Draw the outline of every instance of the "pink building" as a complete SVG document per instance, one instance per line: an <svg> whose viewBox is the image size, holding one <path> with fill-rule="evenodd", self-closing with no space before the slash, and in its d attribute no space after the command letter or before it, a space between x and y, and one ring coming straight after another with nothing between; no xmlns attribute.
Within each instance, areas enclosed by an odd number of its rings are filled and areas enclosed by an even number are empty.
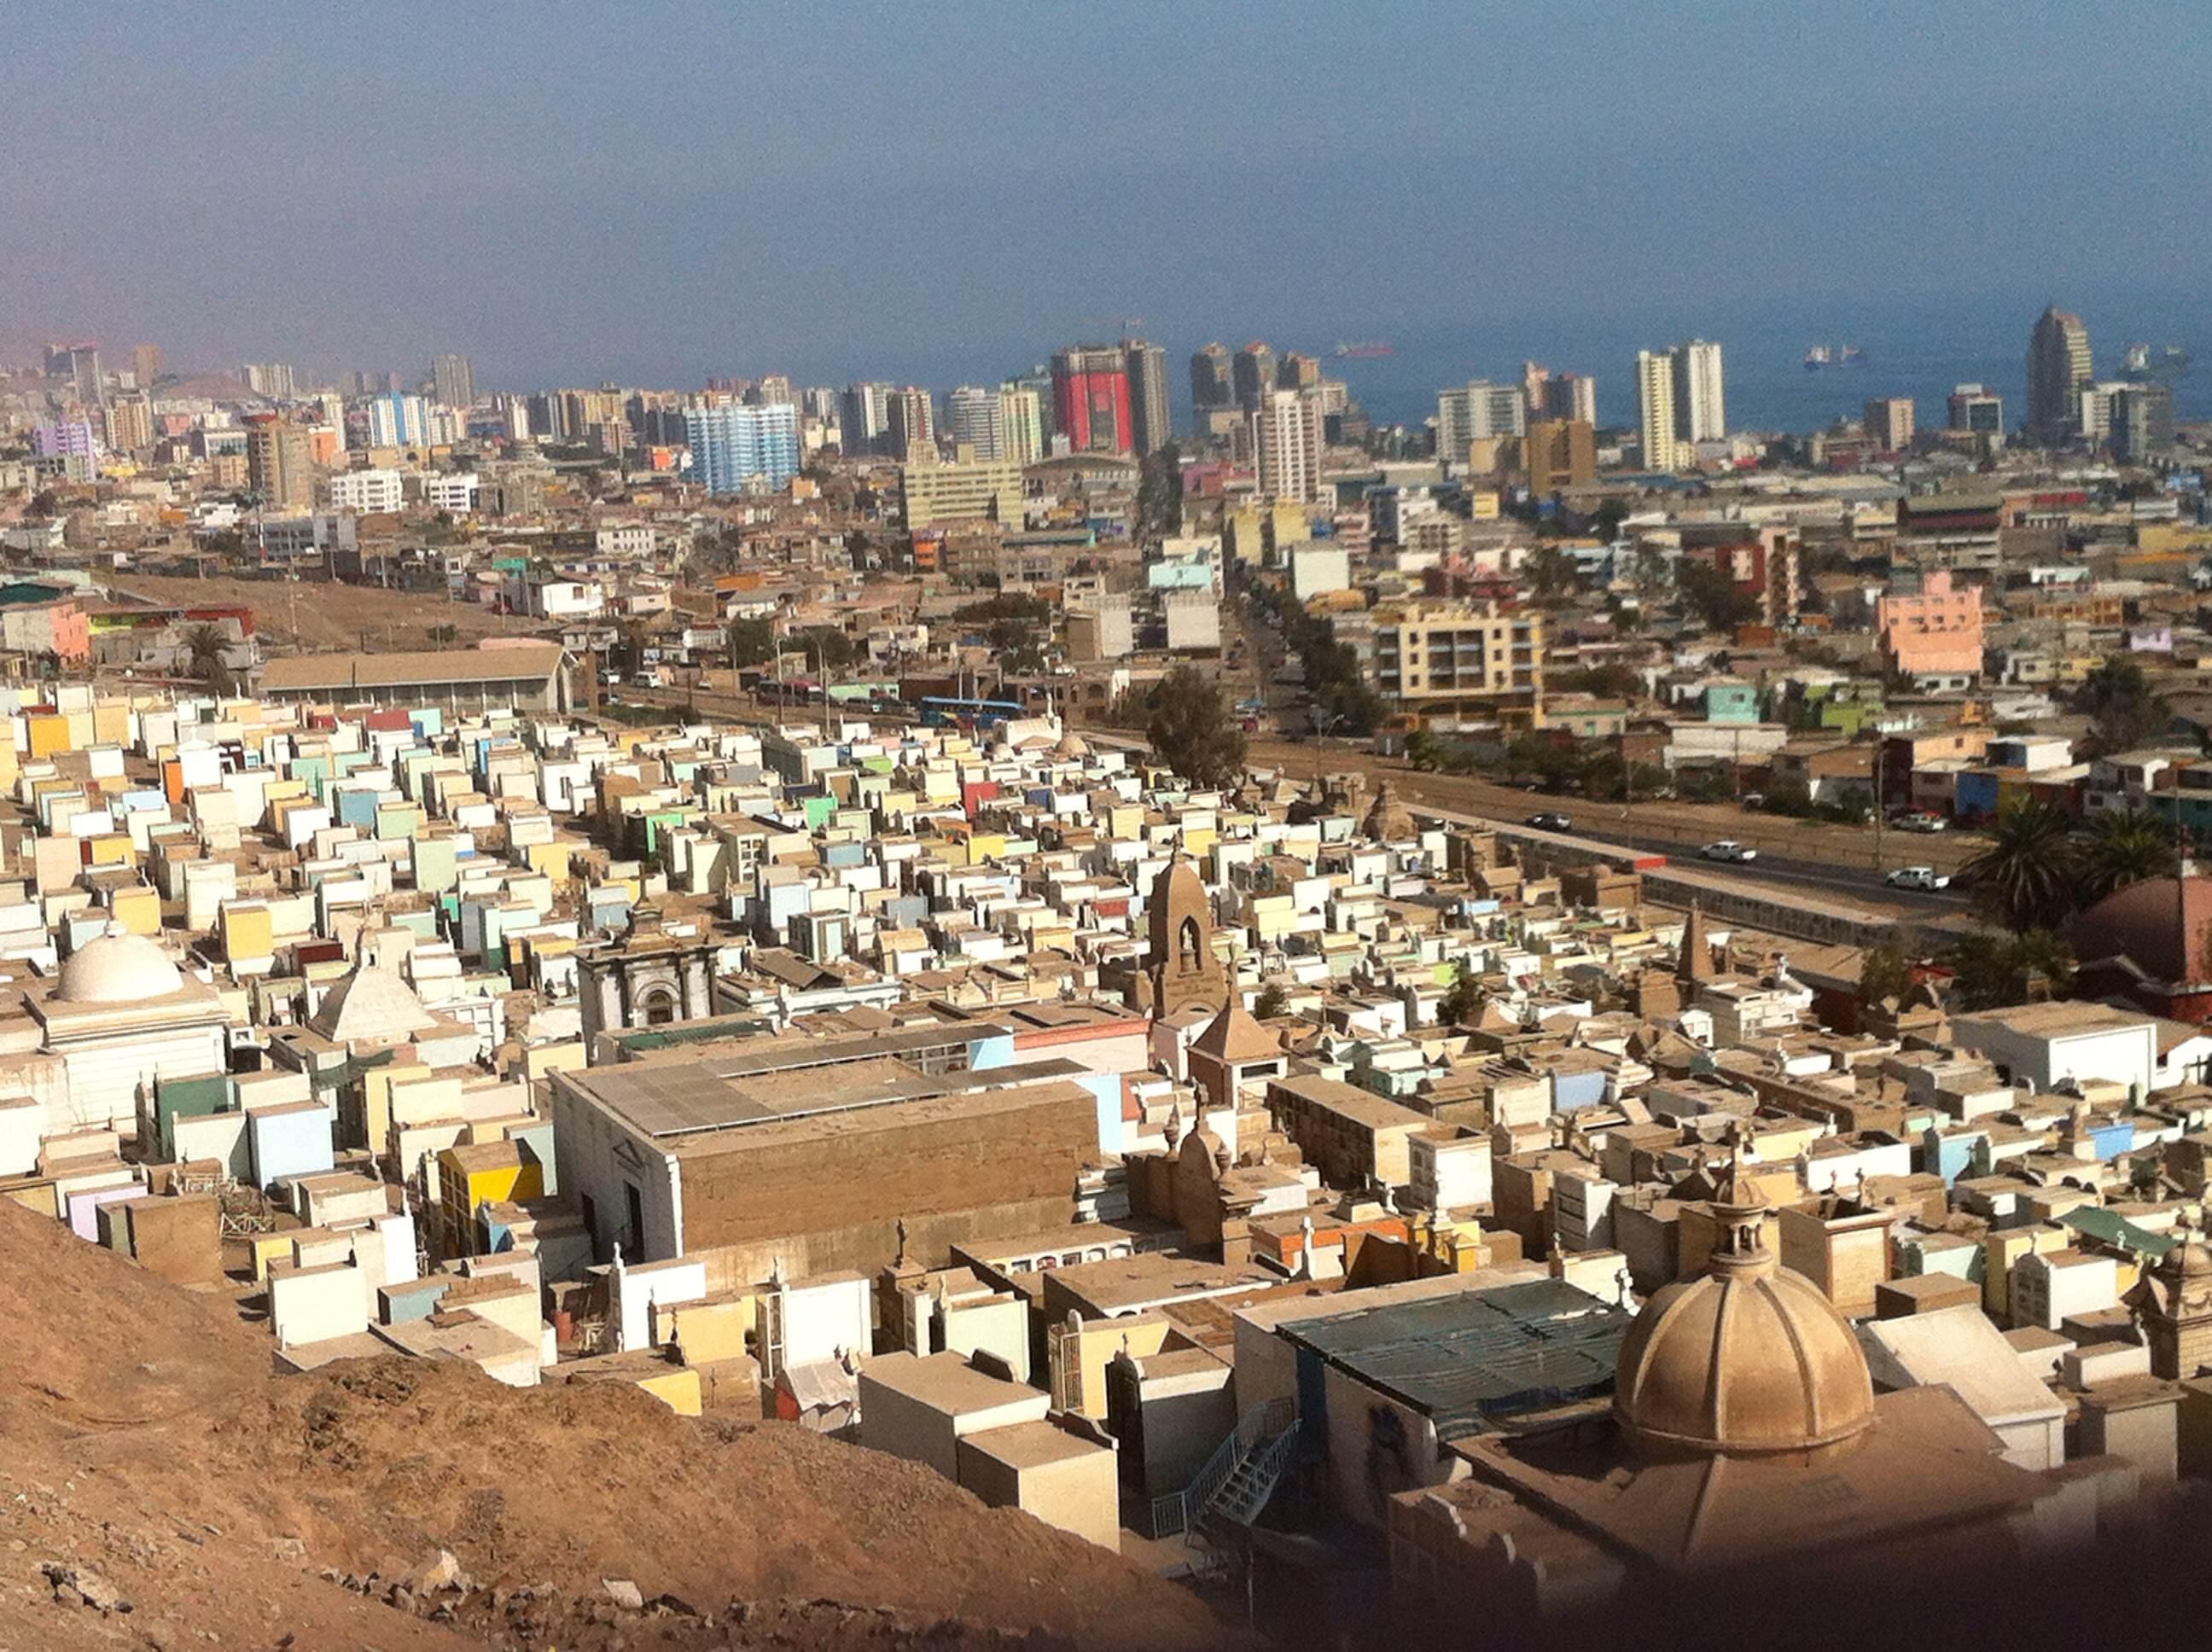
<svg viewBox="0 0 2212 1652"><path fill-rule="evenodd" d="M1876 599L1875 619L1881 647L1890 668L1917 683L1930 677L1976 677L1982 671L1984 624L1979 587L1954 586L1952 572L1940 569L1925 575L1919 592L1887 593Z"/></svg>

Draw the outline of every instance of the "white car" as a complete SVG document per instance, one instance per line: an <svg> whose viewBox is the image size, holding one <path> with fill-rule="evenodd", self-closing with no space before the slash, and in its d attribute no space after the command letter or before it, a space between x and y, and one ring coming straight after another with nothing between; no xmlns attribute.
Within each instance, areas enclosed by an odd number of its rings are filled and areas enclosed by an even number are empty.
<svg viewBox="0 0 2212 1652"><path fill-rule="evenodd" d="M1899 816L1892 823L1896 829L1907 832L1927 834L1940 833L1948 829L1948 823L1943 817L1927 813L1914 812Z"/></svg>
<svg viewBox="0 0 2212 1652"><path fill-rule="evenodd" d="M1887 884L1902 889L1925 891L1941 890L1948 887L1951 881L1949 876L1925 865L1901 867L1888 873L1885 880Z"/></svg>
<svg viewBox="0 0 2212 1652"><path fill-rule="evenodd" d="M1710 860L1741 863L1755 860L1757 853L1754 848L1731 840L1724 840L1705 844L1699 852L1702 857Z"/></svg>

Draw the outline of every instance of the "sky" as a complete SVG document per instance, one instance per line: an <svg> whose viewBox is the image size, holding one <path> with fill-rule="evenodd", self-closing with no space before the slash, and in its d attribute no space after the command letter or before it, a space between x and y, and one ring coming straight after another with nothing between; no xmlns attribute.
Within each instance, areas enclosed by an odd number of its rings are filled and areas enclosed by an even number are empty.
<svg viewBox="0 0 2212 1652"><path fill-rule="evenodd" d="M2121 27L2079 0L1973 0L1819 8L1742 2L1365 3L746 3L139 5L18 9L0 59L0 359L24 360L47 337L158 343L176 367L288 360L329 376L356 367L419 371L434 349L465 351L487 389L612 381L673 386L781 369L805 383L1012 371L1132 315L1172 349L1261 335L1312 349L1340 338L1573 334L1578 325L1717 337L1779 307L2004 307L2026 322L2047 301L2198 307L2212 240L2203 143L2179 64L2201 32L2203 0L2141 0Z"/></svg>

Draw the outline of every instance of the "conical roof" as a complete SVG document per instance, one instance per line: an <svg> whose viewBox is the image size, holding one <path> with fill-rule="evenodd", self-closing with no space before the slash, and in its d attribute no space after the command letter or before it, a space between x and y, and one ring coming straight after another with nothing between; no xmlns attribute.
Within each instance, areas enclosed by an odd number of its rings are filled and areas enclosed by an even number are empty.
<svg viewBox="0 0 2212 1652"><path fill-rule="evenodd" d="M438 1024L397 971L385 965L356 963L355 969L326 994L308 1024L311 1029L336 1043L396 1043Z"/></svg>
<svg viewBox="0 0 2212 1652"><path fill-rule="evenodd" d="M1194 1042L1192 1049L1230 1064L1270 1060L1282 1054L1280 1040L1233 1000L1219 1012Z"/></svg>

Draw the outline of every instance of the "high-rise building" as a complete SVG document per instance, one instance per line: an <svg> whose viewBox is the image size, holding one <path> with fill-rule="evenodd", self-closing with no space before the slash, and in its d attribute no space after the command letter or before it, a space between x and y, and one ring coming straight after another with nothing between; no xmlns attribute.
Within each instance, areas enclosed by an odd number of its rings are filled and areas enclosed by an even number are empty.
<svg viewBox="0 0 2212 1652"><path fill-rule="evenodd" d="M1122 351L1116 346L1078 346L1055 353L1051 364L1054 418L1058 432L1067 438L1072 452L1129 453L1133 448L1128 377Z"/></svg>
<svg viewBox="0 0 2212 1652"><path fill-rule="evenodd" d="M763 376L747 398L750 403L757 405L797 404L797 398L788 375L781 374L769 374Z"/></svg>
<svg viewBox="0 0 2212 1652"><path fill-rule="evenodd" d="M112 451L128 452L151 446L155 438L151 400L144 391L112 398L106 410L106 445Z"/></svg>
<svg viewBox="0 0 2212 1652"><path fill-rule="evenodd" d="M685 415L692 478L713 495L782 489L799 471L800 460L798 410L788 403L759 406L726 405L692 409Z"/></svg>
<svg viewBox="0 0 2212 1652"><path fill-rule="evenodd" d="M495 398L501 427L507 439L516 441L529 440L537 430L532 422L531 398L519 394L503 393Z"/></svg>
<svg viewBox="0 0 2212 1652"><path fill-rule="evenodd" d="M1259 492L1262 498L1309 503L1320 500L1323 418L1318 392L1272 390L1254 416L1254 438L1258 469Z"/></svg>
<svg viewBox="0 0 2212 1652"><path fill-rule="evenodd" d="M1553 420L1577 420L1595 427L1596 415L1594 378L1586 374L1563 373L1547 374L1540 387L1540 407L1536 410L1543 418Z"/></svg>
<svg viewBox="0 0 2212 1652"><path fill-rule="evenodd" d="M2110 417L2110 442L2114 456L2130 464L2146 465L2173 446L2172 388L2166 383L2124 384L2113 398Z"/></svg>
<svg viewBox="0 0 2212 1652"><path fill-rule="evenodd" d="M96 343L48 344L44 358L47 378L65 380L70 394L86 407L99 407L105 402L105 384Z"/></svg>
<svg viewBox="0 0 2212 1652"><path fill-rule="evenodd" d="M433 398L441 405L465 411L475 404L475 391L471 362L467 356L457 354L438 354L431 359Z"/></svg>
<svg viewBox="0 0 2212 1652"><path fill-rule="evenodd" d="M392 392L377 396L368 402L368 443L373 447L405 447L424 446L429 441L425 400L418 395ZM582 440L580 431L569 432L572 440Z"/></svg>
<svg viewBox="0 0 2212 1652"><path fill-rule="evenodd" d="M1526 400L1521 386L1476 380L1438 392L1435 450L1440 460L1462 466L1468 462L1469 445L1475 440L1521 436L1527 428Z"/></svg>
<svg viewBox="0 0 2212 1652"><path fill-rule="evenodd" d="M888 399L889 422L885 440L890 454L904 463L935 457L935 426L933 399L927 390L910 385L894 390Z"/></svg>
<svg viewBox="0 0 2212 1652"><path fill-rule="evenodd" d="M2106 445L2112 437L2113 415L2117 396L2128 386L2124 381L2092 381L2077 387L2071 427L2072 434L2093 446Z"/></svg>
<svg viewBox="0 0 2212 1652"><path fill-rule="evenodd" d="M1278 388L1297 390L1318 389L1322 379L1322 365L1318 358L1294 352L1281 355L1277 361L1275 384Z"/></svg>
<svg viewBox="0 0 2212 1652"><path fill-rule="evenodd" d="M1541 419L1530 422L1522 444L1531 495L1538 500L1547 500L1563 489L1587 485L1595 478L1595 431L1588 421Z"/></svg>
<svg viewBox="0 0 2212 1652"><path fill-rule="evenodd" d="M1680 465L1676 436L1678 420L1674 399L1675 380L1672 351L1638 351L1635 367L1638 403L1638 424L1644 469L1653 471L1674 471Z"/></svg>
<svg viewBox="0 0 2212 1652"><path fill-rule="evenodd" d="M135 384L142 392L151 392L159 380L161 362L161 353L158 346L149 343L139 343L133 348L133 370Z"/></svg>
<svg viewBox="0 0 2212 1652"><path fill-rule="evenodd" d="M971 385L955 387L946 399L946 425L954 448L969 447L976 460L995 461L1006 456L1005 410L1001 391Z"/></svg>
<svg viewBox="0 0 2212 1652"><path fill-rule="evenodd" d="M2033 328L2027 363L2027 428L2032 439L2047 445L2063 445L2075 432L2079 391L2094 379L2090 345L2086 326L2079 317L2053 307L2045 309Z"/></svg>
<svg viewBox="0 0 2212 1652"><path fill-rule="evenodd" d="M1230 352L1218 342L1210 343L1191 356L1189 367L1192 402L1201 420L1207 411L1235 406L1236 396Z"/></svg>
<svg viewBox="0 0 2212 1652"><path fill-rule="evenodd" d="M239 376L251 391L270 400L284 401L292 399L295 394L295 374L289 364L272 363L261 364L250 363L240 367Z"/></svg>
<svg viewBox="0 0 2212 1652"><path fill-rule="evenodd" d="M2002 398L1979 383L1959 384L1948 398L1948 428L1954 432L1988 435L2002 435L2004 427Z"/></svg>
<svg viewBox="0 0 2212 1652"><path fill-rule="evenodd" d="M854 381L842 392L839 420L843 452L849 458L884 452L890 428L890 401L896 386L880 381Z"/></svg>
<svg viewBox="0 0 2212 1652"><path fill-rule="evenodd" d="M1882 452L1904 452L1911 447L1915 433L1914 404L1911 398L1890 397L1869 399L1864 405L1863 424L1868 436Z"/></svg>
<svg viewBox="0 0 2212 1652"><path fill-rule="evenodd" d="M999 390L1004 447L1001 457L1011 462L1024 465L1036 463L1046 456L1049 448L1043 416L1043 399L1035 387L1011 380Z"/></svg>
<svg viewBox="0 0 2212 1652"><path fill-rule="evenodd" d="M273 412L252 415L246 422L246 452L249 484L265 508L288 510L312 508L314 503L314 477L308 434L305 428Z"/></svg>
<svg viewBox="0 0 2212 1652"><path fill-rule="evenodd" d="M1679 344L1671 351L1676 440L1680 445L1722 440L1726 436L1722 347L1717 343L1696 338Z"/></svg>
<svg viewBox="0 0 2212 1652"><path fill-rule="evenodd" d="M1275 354L1267 343L1255 340L1236 351L1231 363L1231 377L1236 404L1248 411L1258 410L1263 398L1275 387L1276 375Z"/></svg>
<svg viewBox="0 0 2212 1652"><path fill-rule="evenodd" d="M1130 411L1133 449L1140 458L1159 451L1172 440L1173 431L1166 377L1164 350L1159 346L1140 340L1124 342L1123 353Z"/></svg>

